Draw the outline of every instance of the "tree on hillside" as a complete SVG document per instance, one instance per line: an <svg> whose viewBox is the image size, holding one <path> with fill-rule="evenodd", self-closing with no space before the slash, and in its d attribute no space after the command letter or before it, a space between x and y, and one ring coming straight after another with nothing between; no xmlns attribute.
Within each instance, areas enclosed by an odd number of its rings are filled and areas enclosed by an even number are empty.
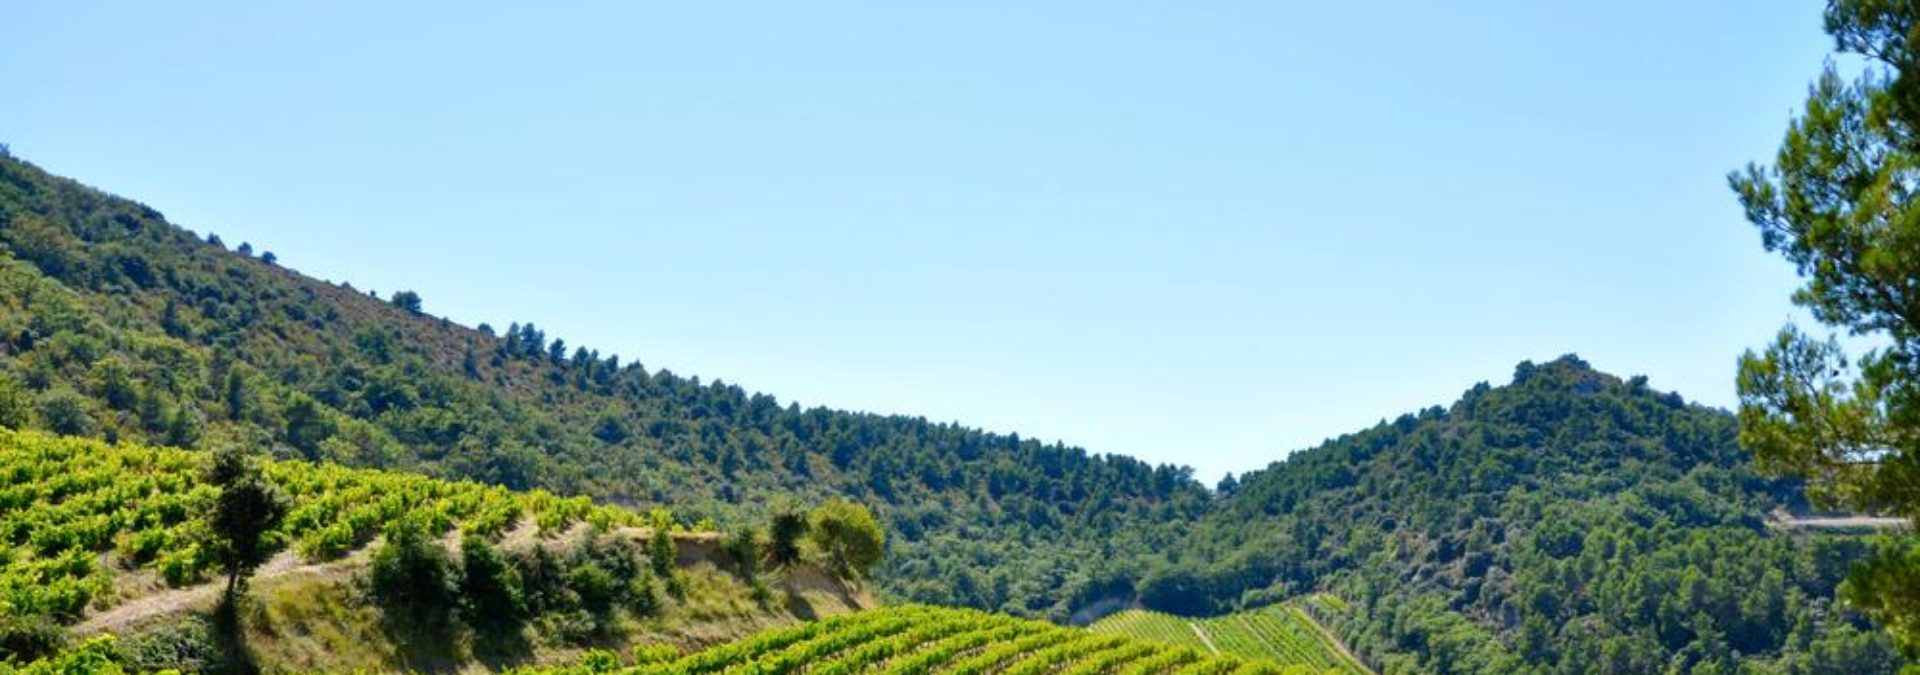
<svg viewBox="0 0 1920 675"><path fill-rule="evenodd" d="M1739 361L1740 439L1767 469L1809 478L1811 496L1824 505L1905 516L1920 524L1920 200L1920 56L1908 42L1920 29L1920 4L1908 0L1834 0L1826 9L1825 22L1839 52L1866 57L1865 70L1848 81L1830 63L1810 90L1804 109L1791 122L1773 166L1750 166L1729 179L1766 248L1787 258L1807 282L1792 297L1819 322L1877 345L1863 353L1851 354L1837 342L1788 325L1762 353L1749 352ZM1848 599L1886 625L1909 655L1920 656L1920 545L1889 552L1855 570L1848 584Z"/></svg>
<svg viewBox="0 0 1920 675"><path fill-rule="evenodd" d="M776 507L769 524L769 557L774 565L784 567L799 561L801 554L801 543L808 533L809 525L807 513L796 504L787 503Z"/></svg>
<svg viewBox="0 0 1920 675"><path fill-rule="evenodd" d="M270 556L274 547L268 537L280 524L289 509L286 498L237 447L227 446L215 451L207 476L207 482L220 490L208 521L212 528L214 556L227 576L226 597L230 599L243 587L246 577Z"/></svg>
<svg viewBox="0 0 1920 675"><path fill-rule="evenodd" d="M885 533L869 510L860 504L836 497L813 510L810 525L813 541L826 555L839 572L851 575L865 575L880 562L884 551Z"/></svg>
<svg viewBox="0 0 1920 675"><path fill-rule="evenodd" d="M422 313L423 309L422 299L416 292L403 290L394 293L391 299L391 304L409 313L417 315Z"/></svg>
<svg viewBox="0 0 1920 675"><path fill-rule="evenodd" d="M526 611L521 582L517 572L497 550L482 537L469 536L463 539L461 550L461 570L457 586L460 609L467 624L484 633L504 633L517 628L525 618Z"/></svg>
<svg viewBox="0 0 1920 675"><path fill-rule="evenodd" d="M374 554L369 571L369 588L383 609L390 628L401 634L440 635L450 626L458 601L455 572L452 560L446 550L433 540L426 526L416 518L408 517L395 522L387 528L385 542Z"/></svg>
<svg viewBox="0 0 1920 675"><path fill-rule="evenodd" d="M0 427L16 429L24 428L30 422L31 399L26 389L11 377L0 373Z"/></svg>

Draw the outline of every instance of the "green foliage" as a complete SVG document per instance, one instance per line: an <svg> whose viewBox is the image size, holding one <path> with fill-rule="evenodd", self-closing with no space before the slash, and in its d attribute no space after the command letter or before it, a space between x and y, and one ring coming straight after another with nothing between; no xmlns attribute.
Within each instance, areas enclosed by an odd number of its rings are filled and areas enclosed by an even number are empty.
<svg viewBox="0 0 1920 675"><path fill-rule="evenodd" d="M1811 495L1823 505L1920 519L1920 388L1920 302L1912 282L1920 273L1920 201L1913 196L1912 173L1920 155L1920 63L1910 44L1920 5L1884 0L1837 0L1828 4L1825 23L1840 52L1865 58L1863 72L1847 82L1830 62L1811 88L1805 107L1791 122L1772 166L1751 165L1729 179L1766 249L1783 255L1806 281L1792 298L1822 324L1858 336L1871 336L1878 347L1851 358L1835 339L1822 340L1789 324L1763 353L1745 353L1739 365L1740 440L1767 469L1809 479ZM1847 596L1854 604L1887 626L1909 656L1920 655L1920 605L1914 596L1920 561L1903 543L1857 569Z"/></svg>
<svg viewBox="0 0 1920 675"><path fill-rule="evenodd" d="M418 315L423 311L422 301L419 295L412 291L397 291L392 296L390 302L396 307L411 314Z"/></svg>
<svg viewBox="0 0 1920 675"><path fill-rule="evenodd" d="M60 625L47 616L39 615L0 615L0 662L24 663L51 656L59 652L66 644L66 635Z"/></svg>
<svg viewBox="0 0 1920 675"><path fill-rule="evenodd" d="M805 409L726 383L684 376L574 345L523 321L497 332L413 319L386 300L227 251L211 237L173 227L155 210L46 173L18 158L0 158L0 376L20 383L36 411L28 425L140 443L272 448L276 456L409 471L616 501L674 505L689 523L709 519L724 526L769 522L765 506L785 497L812 504L837 495L867 503L889 534L890 558L871 573L879 591L918 600L986 607L1065 620L1095 561L1132 560L1175 545L1189 519L1205 510L1210 496L1184 470L915 418ZM371 535L354 527L305 542L313 552L337 554ZM105 359L115 364L114 387L102 388L93 367ZM134 410L122 410L107 399L114 398L133 392ZM55 392L51 413L40 416L41 402Z"/></svg>
<svg viewBox="0 0 1920 675"><path fill-rule="evenodd" d="M781 673L802 672L831 675L877 672L918 675L939 669L956 674L999 672L1011 674L1128 672L1129 667L1142 666L1140 673L1154 673L1181 666L1183 673L1243 673L1247 675L1311 675L1348 672L1309 664L1247 659L1224 655L1204 655L1192 649L967 610L906 606L860 612L770 631L670 660L670 652L634 653L636 672L688 675L723 672ZM604 671L615 664L604 657L590 655L577 667L521 671L529 675L549 675Z"/></svg>
<svg viewBox="0 0 1920 675"><path fill-rule="evenodd" d="M98 423L89 409L89 401L74 389L62 387L51 390L39 397L38 406L39 419L46 429L62 435L85 436L94 434L98 428Z"/></svg>
<svg viewBox="0 0 1920 675"><path fill-rule="evenodd" d="M455 569L446 549L433 540L427 524L408 516L397 521L387 529L385 543L375 551L368 573L369 590L392 624L409 633L437 634L450 625L458 598Z"/></svg>
<svg viewBox="0 0 1920 675"><path fill-rule="evenodd" d="M249 574L272 554L276 542L266 538L280 526L288 510L287 499L249 460L238 448L230 446L214 452L205 482L219 490L207 519L213 537L210 542L215 557L228 577L227 592L230 596L240 588Z"/></svg>
<svg viewBox="0 0 1920 675"><path fill-rule="evenodd" d="M111 635L101 635L89 639L74 648L20 665L9 663L0 663L0 675L118 675L127 671L117 650L117 639Z"/></svg>
<svg viewBox="0 0 1920 675"><path fill-rule="evenodd" d="M631 651L632 660L635 666L642 666L667 663L679 658L681 651L671 645L659 644L637 645Z"/></svg>
<svg viewBox="0 0 1920 675"><path fill-rule="evenodd" d="M457 592L462 619L470 626L484 633L503 633L517 629L526 618L526 608L518 571L509 565L493 546L482 537L469 535L462 541L460 570Z"/></svg>
<svg viewBox="0 0 1920 675"><path fill-rule="evenodd" d="M826 555L837 570L854 575L865 575L879 563L884 553L885 533L873 515L862 505L843 499L833 499L815 508L810 517L809 532L815 545Z"/></svg>
<svg viewBox="0 0 1920 675"><path fill-rule="evenodd" d="M90 604L109 600L116 566L101 564L99 555L113 549L121 552L123 564L150 566L172 585L198 583L213 567L259 561L291 542L295 551L316 558L332 557L371 541L387 525L409 515L437 534L487 514L567 512L572 520L603 512L606 521L623 527L637 524L640 518L631 512L558 499L544 492L516 493L471 483L442 481L420 476L287 461L253 464L236 452L217 455L48 436L41 432L0 430L0 538L15 547L0 555L0 618L44 616L68 623ZM287 510L276 526L272 516L275 492L284 495ZM237 536L240 547L228 547L226 536Z"/></svg>
<svg viewBox="0 0 1920 675"><path fill-rule="evenodd" d="M1507 387L1476 386L1449 408L1432 408L1290 455L1286 461L1243 477L1237 494L1200 522L1163 570L1149 570L1143 579L1178 579L1182 592L1141 596L1154 609L1240 610L1312 590L1331 590L1348 602L1313 609L1363 661L1383 671L1564 673L1675 669L1786 669L1790 672L1832 639L1852 640L1863 663L1898 663L1888 640L1857 639L1867 621L1833 600L1849 566L1874 550L1866 538L1849 535L1793 535L1770 528L1767 514L1806 506L1796 483L1760 476L1736 442L1732 416L1594 370L1574 357L1542 364L1522 363Z"/></svg>
<svg viewBox="0 0 1920 675"><path fill-rule="evenodd" d="M677 555L676 546L671 536L672 525L670 517L665 510L657 509L651 513L648 552L648 559L653 574L664 578L672 575L676 565Z"/></svg>
<svg viewBox="0 0 1920 675"><path fill-rule="evenodd" d="M16 380L0 372L0 427L15 429L24 428L31 421L32 407L30 395Z"/></svg>
<svg viewBox="0 0 1920 675"><path fill-rule="evenodd" d="M31 437L52 453L17 452L18 437L2 435L0 495L0 531L14 547L0 565L0 590L12 610L68 620L113 587L97 553L120 545L179 583L201 577L210 564L204 517L167 518L179 505L204 510L214 494L196 479L168 482L179 470L126 471L115 462L192 462L139 444L177 441L273 448L278 457L375 467L678 508L685 522L772 522L763 504L844 496L869 506L887 557L870 572L880 593L905 600L974 606L1064 621L1083 605L1125 601L1176 580L1183 594L1150 593L1154 605L1194 602L1182 611L1243 609L1313 590L1334 590L1352 601L1325 621L1382 670L1477 672L1736 669L1808 672L1809 664L1846 664L1871 671L1895 661L1887 640L1832 597L1847 568L1879 550L1852 536L1787 536L1767 529L1767 512L1804 509L1799 483L1756 475L1727 415L1594 372L1578 361L1523 365L1508 388L1478 387L1449 408L1422 411L1296 454L1213 495L1184 470L917 419L784 406L771 397L574 348L528 323L495 334L409 318L375 297L240 257L169 224L155 211L0 157L0 372L31 398L30 426L122 441L115 447ZM301 462L277 462L262 468L294 501L279 536L304 555L330 557L363 545L400 514L419 513L435 527L494 537L525 516L549 534L576 524L635 525L632 513L596 516L588 502ZM575 561L511 553L530 613L572 617L583 610L568 583ZM1815 273L1856 268L1869 280L1916 257L1869 236L1860 259L1808 257ZM1870 422L1910 393L1894 385L1864 395L1840 422ZM1898 24L1843 14L1880 3L1836 3L1860 41ZM1854 118L1842 101L1816 131L1869 129L1879 113ZM1822 481L1819 496L1847 496L1846 481ZM1844 479L1866 467L1817 463ZM630 590L659 580L643 573L621 585ZM1156 655L1160 667L1200 663ZM1871 189L1877 178L1832 187ZM854 567L854 546L836 556ZM592 563L619 578L610 560Z"/></svg>
<svg viewBox="0 0 1920 675"><path fill-rule="evenodd" d="M1156 612L1129 610L1104 618L1088 627L1092 632L1113 634L1183 646L1193 649L1213 649L1244 658L1282 663L1307 664L1330 672L1365 673L1364 667L1347 660L1338 646L1324 636L1313 618L1297 607L1287 603L1198 621Z"/></svg>
<svg viewBox="0 0 1920 675"><path fill-rule="evenodd" d="M808 514L796 505L789 503L776 508L769 522L769 557L774 565L782 567L791 565L799 561L802 553L801 544L808 534L809 528Z"/></svg>
<svg viewBox="0 0 1920 675"><path fill-rule="evenodd" d="M763 548L757 530L750 528L741 528L727 534L721 547L733 564L735 573L743 579L752 580L760 574Z"/></svg>

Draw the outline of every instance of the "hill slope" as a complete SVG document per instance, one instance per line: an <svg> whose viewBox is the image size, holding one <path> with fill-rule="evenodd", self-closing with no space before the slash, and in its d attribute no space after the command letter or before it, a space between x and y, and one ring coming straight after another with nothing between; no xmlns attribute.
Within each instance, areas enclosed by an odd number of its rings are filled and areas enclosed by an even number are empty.
<svg viewBox="0 0 1920 675"><path fill-rule="evenodd" d="M262 470L288 498L291 509L273 539L283 542L280 553L258 571L238 624L243 637L236 640L210 630L222 585L209 576L207 515L218 490L202 480L208 454L0 429L0 635L0 661L21 657L19 638L38 620L71 627L76 634L111 633L122 636L143 668L175 667L198 670L240 655L267 671L423 668L422 657L449 666L489 657L496 665L642 639L693 648L762 628L872 604L846 583L805 564L748 579L717 533L675 530L662 563L652 564L645 528L672 522L663 509L652 518L586 501L406 474L293 461L269 462ZM388 598L360 589L386 531L414 522L452 551L451 568L475 569L463 548L489 545L510 577L516 623L487 624L507 640L470 624L421 641L392 631L399 619ZM468 586L457 601L472 602Z"/></svg>
<svg viewBox="0 0 1920 675"><path fill-rule="evenodd" d="M1370 671L1347 654L1346 648L1335 640L1304 610L1292 602L1205 619L1189 619L1152 611L1128 610L1106 617L1088 627L1090 631L1164 642L1212 653L1224 653L1248 659L1311 665L1327 672L1360 675Z"/></svg>
<svg viewBox="0 0 1920 675"><path fill-rule="evenodd" d="M279 456L422 472L525 489L539 487L626 504L670 504L690 516L747 523L781 498L847 495L873 506L893 534L893 564L878 575L883 587L907 598L1063 618L1085 580L1085 560L1166 547L1210 499L1187 471L912 418L805 409L716 381L682 377L578 346L519 322L502 331L461 326L420 312L415 297L389 302L277 266L244 244L234 251L166 222L158 211L46 173L18 159L0 155L0 426L30 426L73 435L187 446L233 443L272 448Z"/></svg>
<svg viewBox="0 0 1920 675"><path fill-rule="evenodd" d="M1155 675L1166 673L1266 675L1332 675L1341 672L1307 664L1240 658L1157 642L965 610L909 606L851 614L790 629L778 630L672 661L638 664L618 672L688 674L718 672L786 673L802 669L810 673L834 674L863 672L1040 675L1045 673ZM583 669L544 673L595 672Z"/></svg>
<svg viewBox="0 0 1920 675"><path fill-rule="evenodd" d="M1803 535L1768 528L1768 512L1803 507L1797 485L1759 476L1734 441L1733 416L1646 388L1644 379L1620 380L1569 356L1546 364L1522 363L1507 387L1476 386L1449 408L1431 408L1293 455L1264 471L1249 474L1198 526L1178 562L1145 581L1145 601L1164 610L1206 613L1315 589L1330 590L1352 604L1328 617L1362 658L1384 672L1404 668L1438 672L1643 672L1764 666L1795 672L1891 672L1899 662L1881 632L1834 604L1834 589L1871 543L1859 536Z"/></svg>
<svg viewBox="0 0 1920 675"><path fill-rule="evenodd" d="M691 517L752 524L779 500L847 494L874 506L892 535L878 587L895 598L1066 619L1076 610L1140 604L1196 616L1266 606L1310 591L1332 592L1350 603L1324 617L1369 665L1390 672L1639 672L1749 667L1788 672L1888 672L1900 663L1881 634L1832 601L1846 568L1872 545L1860 536L1767 528L1767 513L1800 508L1799 486L1758 476L1734 441L1732 416L1597 371L1575 358L1521 366L1508 386L1479 385L1448 408L1434 407L1336 440L1207 491L1187 471L917 419L810 409L566 345L529 324L467 328L427 315L410 293L387 299L313 279L167 223L157 212L0 156L0 426L45 428L62 434L187 446L242 444L292 458L415 471L518 488L539 487L626 504L671 504Z"/></svg>

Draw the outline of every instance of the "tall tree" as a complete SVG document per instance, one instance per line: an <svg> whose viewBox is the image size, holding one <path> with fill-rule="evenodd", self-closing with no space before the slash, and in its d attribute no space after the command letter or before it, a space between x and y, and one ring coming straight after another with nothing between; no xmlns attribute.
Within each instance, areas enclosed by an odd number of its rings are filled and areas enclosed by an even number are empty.
<svg viewBox="0 0 1920 675"><path fill-rule="evenodd" d="M214 536L213 545L215 556L228 578L225 595L230 599L243 587L245 578L271 555L273 548L266 536L278 527L288 511L288 502L282 494L237 447L229 446L215 451L208 472L208 482L220 490L209 519Z"/></svg>
<svg viewBox="0 0 1920 675"><path fill-rule="evenodd" d="M1865 67L1849 79L1830 63L1811 88L1804 108L1791 122L1772 166L1750 166L1729 179L1766 248L1789 259L1806 282L1792 297L1823 325L1863 339L1874 347L1852 354L1833 337L1820 337L1790 325L1761 353L1747 352L1739 365L1740 439L1768 469L1808 478L1811 495L1821 504L1904 516L1920 524L1920 202L1920 61L1909 42L1920 35L1920 3L1913 0L1832 0L1825 13L1825 26L1840 53L1864 57ZM1856 568L1849 582L1848 599L1887 626L1908 655L1920 656L1920 547L1910 542Z"/></svg>

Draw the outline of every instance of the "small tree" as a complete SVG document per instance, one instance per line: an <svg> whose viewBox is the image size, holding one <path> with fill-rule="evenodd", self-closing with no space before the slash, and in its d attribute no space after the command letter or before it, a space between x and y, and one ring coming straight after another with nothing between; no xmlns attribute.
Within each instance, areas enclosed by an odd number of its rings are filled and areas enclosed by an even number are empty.
<svg viewBox="0 0 1920 675"><path fill-rule="evenodd" d="M432 540L424 524L413 518L403 518L388 528L385 544L374 554L369 575L371 591L386 612L388 621L393 625L431 634L439 632L450 626L451 613L457 603L454 573L448 552Z"/></svg>
<svg viewBox="0 0 1920 675"><path fill-rule="evenodd" d="M91 436L98 430L98 423L88 409L86 398L71 388L64 385L59 385L41 395L38 402L38 411L41 422L49 430L57 434L71 436Z"/></svg>
<svg viewBox="0 0 1920 675"><path fill-rule="evenodd" d="M288 511L288 502L279 490L258 469L237 446L228 446L215 451L207 476L208 483L217 487L220 491L208 520L213 532L212 552L228 578L225 594L230 600L244 587L245 579L270 556L275 546L269 535L278 527Z"/></svg>
<svg viewBox="0 0 1920 675"><path fill-rule="evenodd" d="M880 562L884 552L885 533L870 511L860 504L836 497L815 509L811 517L811 538L840 573L850 576L864 575Z"/></svg>
<svg viewBox="0 0 1920 675"><path fill-rule="evenodd" d="M517 573L483 537L468 536L462 542L462 571L458 585L462 614L468 625L485 632L504 632L518 626L525 617L526 610L520 578Z"/></svg>
<svg viewBox="0 0 1920 675"><path fill-rule="evenodd" d="M651 570L656 575L663 578L670 578L675 569L677 555L676 546L671 536L671 514L664 509L654 509L651 513L651 533L648 549L648 556Z"/></svg>
<svg viewBox="0 0 1920 675"><path fill-rule="evenodd" d="M422 313L423 309L422 301L419 295L412 291L398 291L393 294L391 301L393 305L409 313L417 315Z"/></svg>
<svg viewBox="0 0 1920 675"><path fill-rule="evenodd" d="M25 388L12 378L4 374L0 374L0 427L16 429L25 427L29 422L32 409L30 397Z"/></svg>
<svg viewBox="0 0 1920 675"><path fill-rule="evenodd" d="M758 531L751 527L743 527L728 534L722 545L730 558L734 559L736 573L742 579L751 581L757 578L761 570L762 550Z"/></svg>
<svg viewBox="0 0 1920 675"><path fill-rule="evenodd" d="M781 507L773 514L769 526L769 556L774 565L784 567L798 562L802 556L801 543L808 534L809 524L807 513L795 505L788 504Z"/></svg>

